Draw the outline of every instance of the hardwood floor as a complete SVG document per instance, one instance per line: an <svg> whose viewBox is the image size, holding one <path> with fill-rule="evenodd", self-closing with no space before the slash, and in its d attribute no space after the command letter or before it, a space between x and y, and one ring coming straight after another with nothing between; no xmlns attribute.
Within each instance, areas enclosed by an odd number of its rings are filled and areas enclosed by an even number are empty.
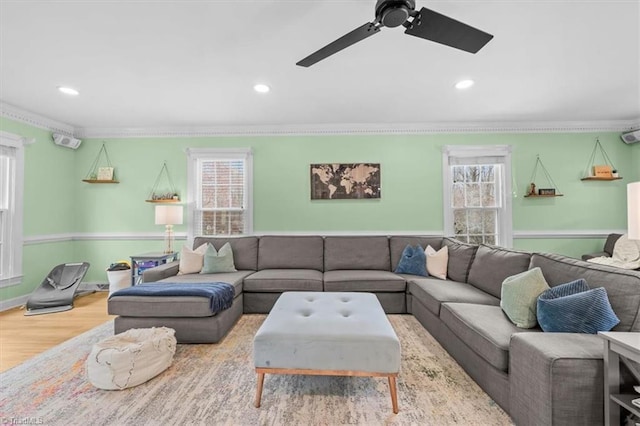
<svg viewBox="0 0 640 426"><path fill-rule="evenodd" d="M101 324L116 316L107 314L107 304L108 292L97 292L92 294L76 297L73 309L65 312L30 316L24 316L24 309L16 308L0 313L0 373L48 349Z"/></svg>

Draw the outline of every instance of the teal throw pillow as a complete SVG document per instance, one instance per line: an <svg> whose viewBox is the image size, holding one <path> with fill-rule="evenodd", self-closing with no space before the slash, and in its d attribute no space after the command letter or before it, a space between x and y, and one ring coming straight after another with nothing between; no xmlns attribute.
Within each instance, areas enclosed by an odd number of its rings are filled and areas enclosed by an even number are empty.
<svg viewBox="0 0 640 426"><path fill-rule="evenodd" d="M537 324L537 317L536 313L538 296L549 288L540 268L536 267L527 271L508 277L502 282L500 306L508 317L517 327L524 328L534 328Z"/></svg>
<svg viewBox="0 0 640 426"><path fill-rule="evenodd" d="M205 274L229 272L235 272L237 271L234 264L233 253L230 245L227 241L218 252L213 245L209 243L206 251L204 257L203 267L200 273Z"/></svg>
<svg viewBox="0 0 640 426"><path fill-rule="evenodd" d="M424 250L418 245L414 247L407 245L403 251L401 258L394 272L396 273L409 274L423 276L428 276L426 265L426 255Z"/></svg>
<svg viewBox="0 0 640 426"><path fill-rule="evenodd" d="M609 331L620 322L610 304L606 290L603 286L591 290L584 279L579 279L568 283L556 286L546 291L539 296L537 304L537 317L541 327L546 332L583 333L595 334L599 331Z"/></svg>

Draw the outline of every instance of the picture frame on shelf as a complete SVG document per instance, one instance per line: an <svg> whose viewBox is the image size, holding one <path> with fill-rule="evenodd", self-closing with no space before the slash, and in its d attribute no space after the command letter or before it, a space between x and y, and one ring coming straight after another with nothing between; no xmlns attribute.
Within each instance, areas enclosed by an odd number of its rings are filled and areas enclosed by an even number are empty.
<svg viewBox="0 0 640 426"><path fill-rule="evenodd" d="M105 180L109 181L113 180L114 172L114 168L112 167L99 167L97 173L97 180Z"/></svg>

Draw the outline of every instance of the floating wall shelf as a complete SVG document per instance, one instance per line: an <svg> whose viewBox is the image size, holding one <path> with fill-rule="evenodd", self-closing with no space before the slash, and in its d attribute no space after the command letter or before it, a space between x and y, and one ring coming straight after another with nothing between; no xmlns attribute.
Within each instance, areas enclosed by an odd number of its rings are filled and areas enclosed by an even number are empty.
<svg viewBox="0 0 640 426"><path fill-rule="evenodd" d="M583 181L605 181L620 180L624 178L620 177L610 177L612 178L604 177L599 177L589 176L591 177L585 177L580 179Z"/></svg>
<svg viewBox="0 0 640 426"><path fill-rule="evenodd" d="M116 184L120 182L116 180L108 180L88 179L83 179L82 181L87 183L98 184Z"/></svg>

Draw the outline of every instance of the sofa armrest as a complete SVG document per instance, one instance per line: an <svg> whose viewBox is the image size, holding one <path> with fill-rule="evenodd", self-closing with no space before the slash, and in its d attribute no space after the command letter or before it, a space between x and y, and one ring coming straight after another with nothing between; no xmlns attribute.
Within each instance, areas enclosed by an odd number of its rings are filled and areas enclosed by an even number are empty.
<svg viewBox="0 0 640 426"><path fill-rule="evenodd" d="M604 388L603 357L604 345L602 339L596 335L571 333L517 333L511 337L509 353L510 414L517 425L521 426L534 425L572 425L577 424L592 425L604 423Z"/></svg>
<svg viewBox="0 0 640 426"><path fill-rule="evenodd" d="M175 261L160 265L156 267L145 270L142 275L142 282L156 282L161 280L167 278L177 275L179 268L179 261Z"/></svg>
<svg viewBox="0 0 640 426"><path fill-rule="evenodd" d="M603 251L604 252L600 252L587 254L582 255L582 260L586 261L589 259L595 258L598 257L610 257L612 256L608 253Z"/></svg>

